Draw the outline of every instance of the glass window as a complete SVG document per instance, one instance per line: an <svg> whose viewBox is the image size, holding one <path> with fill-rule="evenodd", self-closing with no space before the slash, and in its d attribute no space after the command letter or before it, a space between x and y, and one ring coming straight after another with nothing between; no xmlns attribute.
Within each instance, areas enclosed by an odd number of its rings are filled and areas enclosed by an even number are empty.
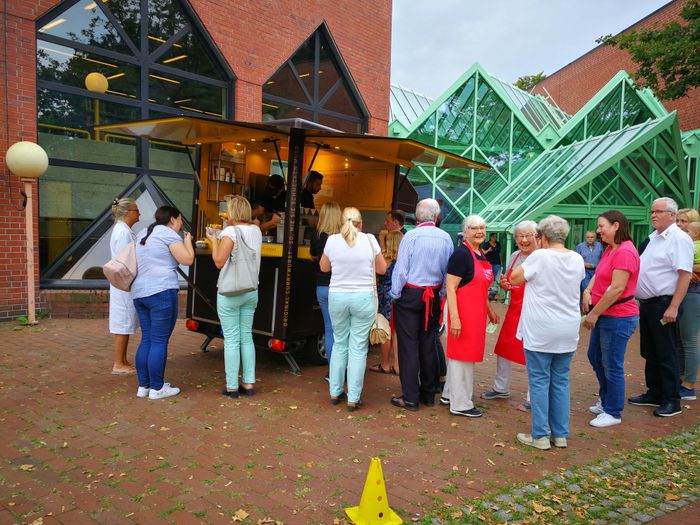
<svg viewBox="0 0 700 525"><path fill-rule="evenodd" d="M225 108L225 90L221 88L168 73L153 70L149 77L149 101L153 103L187 110L222 118Z"/></svg>
<svg viewBox="0 0 700 525"><path fill-rule="evenodd" d="M172 0L148 0L148 33L147 37L149 45L149 51L153 52L178 32L186 25L187 21L184 14L180 9L176 2Z"/></svg>
<svg viewBox="0 0 700 525"><path fill-rule="evenodd" d="M40 26L37 30L39 35L44 34L55 36L74 42L105 48L125 54L132 54L128 46L118 32L98 5L99 0L81 0L53 19Z"/></svg>
<svg viewBox="0 0 700 525"><path fill-rule="evenodd" d="M177 209L181 211L186 221L190 222L192 218L194 187L195 184L193 178L179 178L160 176L153 176L152 178Z"/></svg>
<svg viewBox="0 0 700 525"><path fill-rule="evenodd" d="M153 140L149 142L149 167L154 170L192 174L193 170L186 146L179 144ZM190 147L190 154L193 162L195 160L195 149Z"/></svg>
<svg viewBox="0 0 700 525"><path fill-rule="evenodd" d="M317 122L321 124L344 132L357 134L361 134L362 132L363 125L361 121L353 121L345 119L341 117L319 113Z"/></svg>
<svg viewBox="0 0 700 525"><path fill-rule="evenodd" d="M206 48L195 34L190 32L177 42L172 45L157 61L160 64L203 76L220 80L225 80L224 74L217 66Z"/></svg>

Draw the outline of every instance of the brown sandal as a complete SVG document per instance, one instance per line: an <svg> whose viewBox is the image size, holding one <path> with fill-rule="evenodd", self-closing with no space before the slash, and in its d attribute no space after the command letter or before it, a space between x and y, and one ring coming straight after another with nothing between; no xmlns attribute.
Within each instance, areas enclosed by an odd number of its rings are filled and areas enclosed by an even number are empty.
<svg viewBox="0 0 700 525"><path fill-rule="evenodd" d="M369 371L378 373L391 375L392 374L397 375L392 366L387 372L381 365L381 363L376 363L378 364L373 365L368 368Z"/></svg>

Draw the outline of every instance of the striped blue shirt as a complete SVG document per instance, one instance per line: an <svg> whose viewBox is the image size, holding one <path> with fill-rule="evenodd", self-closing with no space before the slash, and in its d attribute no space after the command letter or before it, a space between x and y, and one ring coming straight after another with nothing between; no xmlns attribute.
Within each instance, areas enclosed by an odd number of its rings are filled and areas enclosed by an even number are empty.
<svg viewBox="0 0 700 525"><path fill-rule="evenodd" d="M444 286L447 264L454 248L450 235L436 227L427 225L418 227L406 233L400 244L396 262L393 270L390 296L394 299L398 299L406 283L419 286L442 286L441 295L444 295Z"/></svg>

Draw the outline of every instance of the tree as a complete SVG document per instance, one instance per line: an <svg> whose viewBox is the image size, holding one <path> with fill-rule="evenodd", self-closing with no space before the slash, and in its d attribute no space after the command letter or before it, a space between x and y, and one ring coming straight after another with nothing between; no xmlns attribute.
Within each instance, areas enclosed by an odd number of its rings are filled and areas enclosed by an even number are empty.
<svg viewBox="0 0 700 525"><path fill-rule="evenodd" d="M611 45L627 51L640 68L632 75L650 88L662 99L671 100L681 98L692 88L700 85L700 0L688 0L680 13L685 23L672 22L661 28L642 31L632 30L615 36L609 35L599 38L596 42L606 45Z"/></svg>
<svg viewBox="0 0 700 525"><path fill-rule="evenodd" d="M540 82L548 76L544 72L540 72L534 75L524 76L519 77L515 82L514 85L518 88L524 91L529 91L533 88Z"/></svg>

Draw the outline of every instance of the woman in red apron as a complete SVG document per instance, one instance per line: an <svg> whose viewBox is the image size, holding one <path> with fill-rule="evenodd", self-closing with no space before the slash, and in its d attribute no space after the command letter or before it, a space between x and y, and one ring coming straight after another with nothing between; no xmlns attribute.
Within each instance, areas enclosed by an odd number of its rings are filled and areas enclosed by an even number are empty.
<svg viewBox="0 0 700 525"><path fill-rule="evenodd" d="M448 306L447 371L447 378L440 403L450 405L450 412L454 415L470 417L480 417L483 413L474 406L472 399L474 368L474 363L483 361L486 334L487 317L493 323L498 323L499 318L490 305L488 299L488 289L494 278L491 266L481 253L479 247L484 242L486 235L486 225L483 219L477 215L470 215L463 222L464 244L457 247L448 262L446 284Z"/></svg>
<svg viewBox="0 0 700 525"><path fill-rule="evenodd" d="M522 341L516 338L516 333L521 313L525 284L517 286L511 285L509 280L513 270L521 265L524 260L537 248L536 231L536 223L532 221L523 221L516 226L514 233L516 244L519 250L513 253L505 275L501 280L500 285L503 290L510 291L510 303L494 351L497 356L497 366L495 379L491 390L484 392L481 397L488 400L511 397L510 386L513 362L525 366L525 358ZM528 403L521 405L526 410Z"/></svg>

